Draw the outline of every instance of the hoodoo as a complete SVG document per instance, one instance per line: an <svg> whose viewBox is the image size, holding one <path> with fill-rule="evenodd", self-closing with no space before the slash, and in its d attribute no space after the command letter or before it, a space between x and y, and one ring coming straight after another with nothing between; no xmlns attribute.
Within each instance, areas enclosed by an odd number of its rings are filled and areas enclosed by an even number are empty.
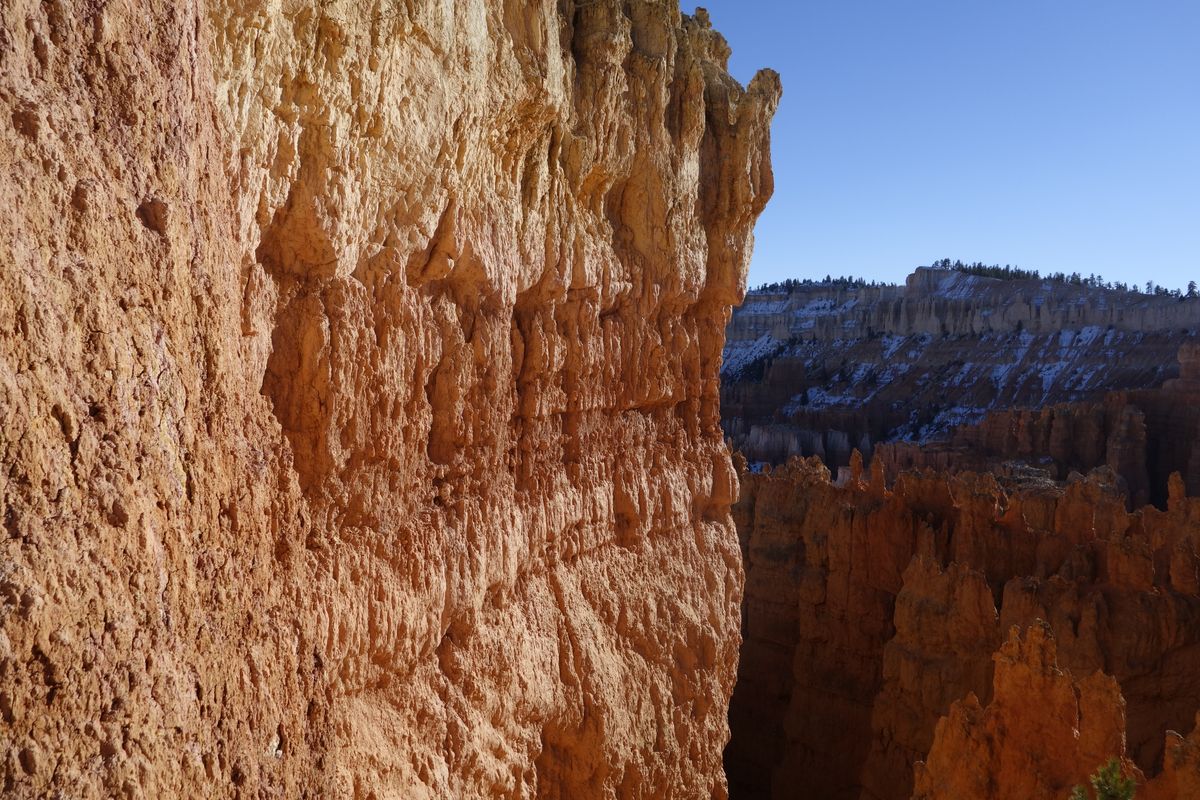
<svg viewBox="0 0 1200 800"><path fill-rule="evenodd" d="M1063 800L1104 764L1133 780L1138 799L1185 800L1200 786L1200 577L1200 303L1194 292L1150 295L1036 277L988 278L943 268L917 270L904 289L855 281L793 281L753 292L731 322L724 369L724 425L743 451L740 498L733 508L745 564L744 640L731 710L732 739L725 756L732 796L791 798L807 793L832 800L988 800L1005 797Z"/></svg>
<svg viewBox="0 0 1200 800"><path fill-rule="evenodd" d="M1159 798L1191 798L1181 787L1200 785L1194 727L1200 705L1200 559L1197 555L1200 499L1186 497L1181 477L1173 476L1168 510L1148 506L1129 514L1117 475L1105 466L1061 485L1037 476L1000 481L989 473L904 472L889 488L878 460L869 478L858 474L839 487L816 457L757 474L745 473L742 496L734 510L746 560L746 635L731 712L733 735L726 760L734 796L791 798L802 785L824 798L1062 798L1108 757L1122 758Z"/></svg>
<svg viewBox="0 0 1200 800"><path fill-rule="evenodd" d="M0 10L0 154L3 158L0 279L0 784L11 797L723 797L721 758L738 653L742 571L730 510L738 485L718 422L718 371L730 305L742 298L753 223L772 191L767 127L781 92L777 75L763 71L744 89L725 72L729 49L702 11L687 17L669 3L551 0L273 3L16 0Z"/></svg>

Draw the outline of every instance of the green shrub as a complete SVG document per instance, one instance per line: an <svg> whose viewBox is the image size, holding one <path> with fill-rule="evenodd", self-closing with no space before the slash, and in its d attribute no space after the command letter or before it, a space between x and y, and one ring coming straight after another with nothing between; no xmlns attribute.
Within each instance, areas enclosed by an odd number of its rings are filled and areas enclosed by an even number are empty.
<svg viewBox="0 0 1200 800"><path fill-rule="evenodd" d="M1112 758L1103 766L1090 776L1090 782L1095 792L1096 800L1133 800L1135 796L1136 784L1134 780L1122 775L1120 763L1116 758ZM1082 786L1075 786L1069 800L1089 800L1088 791Z"/></svg>

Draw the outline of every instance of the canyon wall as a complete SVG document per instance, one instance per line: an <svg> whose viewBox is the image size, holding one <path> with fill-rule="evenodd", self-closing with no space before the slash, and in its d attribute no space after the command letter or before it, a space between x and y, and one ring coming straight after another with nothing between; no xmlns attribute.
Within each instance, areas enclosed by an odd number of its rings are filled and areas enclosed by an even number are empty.
<svg viewBox="0 0 1200 800"><path fill-rule="evenodd" d="M729 307L742 296L753 222L772 191L767 126L781 92L777 75L763 71L744 90L726 74L727 46L700 11L689 18L670 5L623 2L253 2L14 0L0 9L0 204L0 404L5 418L0 437L0 782L7 796L723 797L721 758L737 656L742 570L729 508L739 490L718 421L718 371Z"/></svg>
<svg viewBox="0 0 1200 800"><path fill-rule="evenodd" d="M1178 472L1189 495L1200 496L1200 381L1195 377L1200 368L1200 346L1185 343L1179 351L1180 377L1167 381L1163 388L1109 393L1101 401L992 411L979 424L958 426L942 440L920 444L909 442L880 443L874 450L874 458L882 462L885 474L891 479L906 469L930 469L988 471L1001 475L1041 470L1053 480L1065 480L1072 471L1084 472L1106 465L1119 476L1128 495L1130 509L1152 503L1164 509L1168 500L1170 476Z"/></svg>
<svg viewBox="0 0 1200 800"><path fill-rule="evenodd" d="M1180 787L1197 778L1195 749L1174 732L1192 732L1200 702L1200 499L1189 498L1178 474L1171 479L1166 510L1148 507L1129 513L1119 477L1107 466L1060 484L1044 479L1000 482L992 474L902 472L890 488L878 459L866 475L858 457L840 486L816 457L758 473L744 472L741 498L734 507L747 571L743 653L730 715L733 734L725 762L735 796L794 797L802 786L815 797L884 800L918 797L991 798L998 796L1061 798L1110 756L1124 757L1141 778L1158 776L1154 797L1186 798ZM1017 634L1045 623L1056 642L1053 651ZM1054 735L1082 729L1087 740L1067 748ZM1075 705L1071 674L1085 683L1080 695L1094 701ZM1053 770L1041 770L1038 759L1057 764Z"/></svg>
<svg viewBox="0 0 1200 800"><path fill-rule="evenodd" d="M722 369L722 414L725 433L750 461L782 463L792 456L820 455L831 469L848 465L853 448L870 458L878 444L898 441L922 444L944 438L957 426L977 422L996 410L1043 407L1066 402L1101 401L1109 391L1155 389L1176 377L1176 352L1200 331L1200 299L1149 296L1035 280L1000 280L920 267L903 286L799 285L786 292L754 291L731 319Z"/></svg>
<svg viewBox="0 0 1200 800"><path fill-rule="evenodd" d="M962 336L1027 332L1036 336L1059 333L1064 330L1094 327L1137 333L1195 327L1200 317L1200 297L1179 298L1135 293L1043 279L1004 279L985 277L949 269L918 267L902 285L859 285L836 282L801 284L782 290L759 289L749 293L730 323L728 346L732 351L766 334L777 340L845 339L883 335L906 337L920 334Z"/></svg>

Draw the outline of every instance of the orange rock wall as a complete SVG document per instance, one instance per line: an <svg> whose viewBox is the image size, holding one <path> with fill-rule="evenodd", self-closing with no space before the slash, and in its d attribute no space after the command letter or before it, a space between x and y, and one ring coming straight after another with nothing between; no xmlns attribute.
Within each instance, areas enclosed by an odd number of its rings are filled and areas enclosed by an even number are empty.
<svg viewBox="0 0 1200 800"><path fill-rule="evenodd" d="M1117 682L1099 671L1078 683L1058 666L1054 641L1047 626L1035 625L1023 634L1015 627L995 658L994 699L983 709L974 693L959 701L937 725L934 746L926 763L917 764L915 799L969 800L996 797L1016 797L1038 800L1065 799L1075 785L1086 784L1086 777L1111 758L1124 756L1124 705ZM1124 771L1145 779L1127 759L1121 758Z"/></svg>
<svg viewBox="0 0 1200 800"><path fill-rule="evenodd" d="M892 800L911 796L914 765L933 747L938 719L969 694L985 706L1001 685L991 658L1009 629L1047 621L1056 638L1058 663L1082 678L1103 671L1124 697L1125 713L1116 729L1131 761L1152 776L1162 768L1166 730L1189 732L1200 703L1200 599L1197 582L1200 500L1187 499L1181 478L1173 479L1169 509L1128 513L1114 473L1104 469L1060 487L1044 483L1004 488L989 474L904 473L887 489L880 461L866 480L859 470L842 488L833 484L821 463L812 458L759 474L743 474L743 495L734 508L747 569L743 655L731 711L733 738L725 755L731 788L743 796L792 797L803 786L822 797ZM1065 777L1080 783L1101 762Z"/></svg>
<svg viewBox="0 0 1200 800"><path fill-rule="evenodd" d="M1166 731L1161 773L1150 779L1127 757L1125 735L1126 704L1116 680L1098 670L1079 680L1060 666L1050 626L1041 621L1024 631L1012 627L1007 641L995 655L994 697L985 709L973 693L954 703L949 714L938 722L928 760L915 764L915 800L984 800L997 797L1020 797L1035 800L1054 800L1067 797L1074 787L1088 784L1083 778L1111 759L1117 759L1122 773L1136 782L1136 797L1142 800L1186 800L1200 795L1200 714L1187 738L1172 730Z"/></svg>
<svg viewBox="0 0 1200 800"><path fill-rule="evenodd" d="M725 73L728 48L701 13L688 18L669 5L619 2L240 2L16 0L0 8L0 247L0 604L0 782L7 796L722 797L727 702L735 676L742 571L729 508L738 486L718 425L718 364L730 305L742 296L753 221L772 191L767 128L781 89L774 73L760 73L745 91Z"/></svg>

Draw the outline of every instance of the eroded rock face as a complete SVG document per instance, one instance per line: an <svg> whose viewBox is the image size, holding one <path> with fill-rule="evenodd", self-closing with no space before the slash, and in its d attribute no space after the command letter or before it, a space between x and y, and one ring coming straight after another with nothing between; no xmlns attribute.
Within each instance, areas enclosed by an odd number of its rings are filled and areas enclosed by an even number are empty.
<svg viewBox="0 0 1200 800"><path fill-rule="evenodd" d="M1115 680L1098 672L1078 682L1058 667L1055 647L1048 626L1036 625L1024 633L1014 628L996 656L994 699L983 709L974 693L955 703L948 716L939 721L928 763L917 764L914 800L981 800L994 797L1019 797L1034 800L1050 800L1064 797L1110 757L1122 759L1125 773L1143 777L1124 757L1124 703Z"/></svg>
<svg viewBox="0 0 1200 800"><path fill-rule="evenodd" d="M794 797L801 786L820 797L902 800L914 791L913 763L925 758L942 783L918 785L932 797L992 797L996 794L955 794L985 784L990 766L975 776L945 774L956 761L993 759L1031 769L1029 759L1053 758L1058 745L1052 736L1039 744L1034 721L1026 738L1002 739L1008 713L1036 721L1040 694L1009 691L992 659L1008 631L1048 623L1057 641L1052 661L1081 679L1102 672L1108 699L1121 698L1122 713L1098 724L1104 742L1120 741L1120 750L1090 745L1055 771L1056 780L1039 784L1050 794L1083 780L1110 755L1120 755L1152 777L1171 763L1186 777L1196 761L1193 747L1167 731L1190 732L1200 703L1200 588L1197 582L1200 500L1187 497L1182 477L1172 478L1166 510L1149 506L1130 514L1119 476L1106 467L1068 481L1000 479L990 474L903 472L889 488L879 459L864 476L859 458L839 486L818 458L742 476L743 493L734 508L747 570L743 654L731 710L732 739L725 756L732 791L743 796ZM935 761L938 719L950 713L950 732L976 722L996 691L994 718ZM1011 796L1027 797L1024 784L1015 783ZM1066 731L1079 719L1061 716Z"/></svg>
<svg viewBox="0 0 1200 800"><path fill-rule="evenodd" d="M1102 764L1116 758L1123 774L1137 782L1136 797L1151 800L1180 800L1200 796L1200 716L1189 737L1167 730L1161 774L1149 780L1127 756L1125 741L1125 702L1116 681L1098 670L1081 678L1060 667L1050 626L1040 622L1024 631L1014 627L996 656L994 697L985 709L973 693L954 703L949 714L939 721L928 761L916 763L914 800L986 800L1000 796L1050 800L1064 797Z"/></svg>
<svg viewBox="0 0 1200 800"><path fill-rule="evenodd" d="M1174 381L1168 382L1165 388L1176 391L1200 392L1200 343L1191 342L1181 346L1179 354L1180 376Z"/></svg>
<svg viewBox="0 0 1200 800"><path fill-rule="evenodd" d="M1200 387L1200 348L1187 342L1200 332L1200 300L1151 296L1036 280L998 280L939 269L918 268L903 286L861 286L832 283L800 284L786 291L753 290L731 318L723 366L722 411L725 433L751 462L783 463L792 456L819 455L832 470L848 465L853 448L868 456L893 442L924 443L945 439L955 427L981 421L988 413L1085 401L1102 402L1110 391L1156 389L1166 381L1181 389Z"/></svg>
<svg viewBox="0 0 1200 800"><path fill-rule="evenodd" d="M607 1L324 4L16 2L3 7L0 150L5 156L0 281L0 499L5 529L0 560L0 773L10 795L453 797L722 796L726 708L737 657L741 567L729 511L738 483L719 431L717 375L729 305L742 296L752 223L772 190L766 127L781 91L776 75L762 72L745 91L724 72L728 49L702 13L687 18L668 5Z"/></svg>
<svg viewBox="0 0 1200 800"><path fill-rule="evenodd" d="M1100 402L1066 403L1043 407L1009 409L988 413L979 424L956 427L943 441L920 444L905 442L883 443L875 448L874 457L883 463L885 474L893 478L905 469L973 470L1007 474L1016 466L1043 469L1052 479L1065 480L1072 471L1085 472L1105 465L1119 476L1128 494L1130 509L1152 503L1164 509L1168 501L1170 477L1178 473L1188 494L1200 496L1200 384L1187 377L1167 381L1162 389L1110 392ZM1178 352L1181 375L1192 375L1198 347L1185 343Z"/></svg>

